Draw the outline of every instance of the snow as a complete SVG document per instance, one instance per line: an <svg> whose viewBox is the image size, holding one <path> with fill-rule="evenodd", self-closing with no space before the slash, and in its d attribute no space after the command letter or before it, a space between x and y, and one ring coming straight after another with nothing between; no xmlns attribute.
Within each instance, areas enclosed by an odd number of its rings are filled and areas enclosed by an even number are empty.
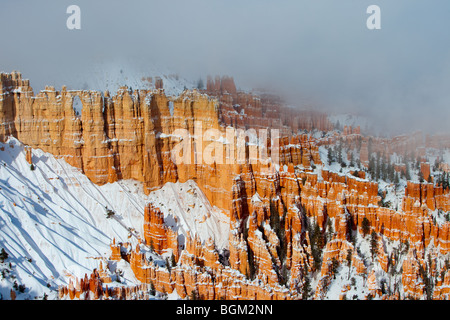
<svg viewBox="0 0 450 320"><path fill-rule="evenodd" d="M251 203L262 202L261 199L261 198L257 192L252 196L251 201L253 202Z"/></svg>
<svg viewBox="0 0 450 320"><path fill-rule="evenodd" d="M445 163L450 164L450 149L444 149L442 152L442 154L440 156L441 161ZM434 163L436 156L432 157L430 157L430 163Z"/></svg>
<svg viewBox="0 0 450 320"><path fill-rule="evenodd" d="M214 239L217 249L223 249L228 247L229 224L229 219L221 209L211 205L205 195L194 181L189 180L184 183L177 182L175 183L168 182L162 188L152 192L149 195L149 201L161 209L164 214L166 224L176 230L186 238L188 230L193 238L196 234L203 243L209 239Z"/></svg>
<svg viewBox="0 0 450 320"><path fill-rule="evenodd" d="M99 261L110 256L110 244L115 237L116 241L130 242L134 248L138 242L137 237L142 237L144 208L149 201L159 206L164 214L168 224L185 236L188 230L197 234L203 242L209 238L215 239L218 248L225 248L228 244L229 220L222 211L212 206L193 180L182 183L169 183L147 195L144 194L142 184L132 180L124 180L99 186L95 185L77 169L41 150L32 150L34 171L26 160L24 148L18 140L11 138L7 142L0 145L4 150L0 152L0 247L5 249L9 256L0 266L6 276L0 278L0 294L5 299L10 299L10 291L15 281L26 286L24 293L18 293L17 299L40 299L46 294L50 300L56 298L56 291L59 285L67 285L70 278L83 276L99 266ZM126 262L122 261L115 266L124 272L124 285L139 283ZM116 212L112 218L106 218L106 208Z"/></svg>
<svg viewBox="0 0 450 320"><path fill-rule="evenodd" d="M197 80L187 79L174 74L170 69L154 65L146 61L139 63L134 61L123 59L113 59L110 61L100 61L95 63L87 70L80 70L79 75L73 74L69 83L63 83L73 89L79 89L84 90L89 89L101 91L103 92L107 90L112 93L117 92L121 86L128 86L134 89L150 89L154 87L156 77L160 77L163 81L163 88L167 96L179 96L185 89L193 89L197 87ZM152 77L152 83L148 82L148 77Z"/></svg>
<svg viewBox="0 0 450 320"><path fill-rule="evenodd" d="M344 126L350 126L353 128L357 128L355 127L360 126L361 130L365 132L369 129L371 129L372 125L369 118L361 115L352 114L348 114L347 113L343 114L336 114L330 115L328 116L328 120L335 125L340 124L341 128L342 131Z"/></svg>
<svg viewBox="0 0 450 320"><path fill-rule="evenodd" d="M73 102L73 107L77 114L80 115L82 114L82 103L79 97L77 96L75 96Z"/></svg>
<svg viewBox="0 0 450 320"><path fill-rule="evenodd" d="M168 105L170 114L173 118L174 110L174 106L173 101L169 101Z"/></svg>
<svg viewBox="0 0 450 320"><path fill-rule="evenodd" d="M47 287L47 282L54 288L67 282L68 276L80 277L98 267L97 258L110 256L109 247L112 237L127 239L129 231L114 219L105 219L105 206L116 211L123 223L136 228L142 225L142 202L138 206L130 195L118 192L120 185L98 187L91 183L86 177L63 161L55 158L39 150L34 150L33 159L35 170L31 170L30 165L26 162L24 149L17 140L12 139L6 144L2 144L5 150L1 151L0 184L0 245L9 255L7 261L11 263L16 274L17 282L26 284L28 290L24 298L39 296L50 293ZM2 296L9 298L10 284L3 279L0 286Z"/></svg>
<svg viewBox="0 0 450 320"><path fill-rule="evenodd" d="M173 292L167 295L167 300L180 300L181 298L178 294L176 290L177 289L173 290Z"/></svg>
<svg viewBox="0 0 450 320"><path fill-rule="evenodd" d="M359 300L364 299L364 296L368 291L366 287L367 285L365 280L362 276L357 274L354 267L349 268L346 264L341 264L335 276L336 277L331 283L328 289L325 299L332 300L338 300L343 292L342 290L345 286L350 285L350 289L344 293L348 300ZM350 279L348 275L350 271Z"/></svg>

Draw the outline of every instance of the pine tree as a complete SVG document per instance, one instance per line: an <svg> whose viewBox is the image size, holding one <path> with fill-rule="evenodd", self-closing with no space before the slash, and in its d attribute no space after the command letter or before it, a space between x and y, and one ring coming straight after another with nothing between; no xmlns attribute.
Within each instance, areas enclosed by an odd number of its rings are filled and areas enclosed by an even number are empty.
<svg viewBox="0 0 450 320"><path fill-rule="evenodd" d="M393 182L395 177L395 173L393 165L388 161L386 164L386 181Z"/></svg>
<svg viewBox="0 0 450 320"><path fill-rule="evenodd" d="M435 160L433 168L433 171L438 171L440 167L440 161L438 156Z"/></svg>
<svg viewBox="0 0 450 320"><path fill-rule="evenodd" d="M368 219L366 218L368 217L364 217L362 223L362 230L364 237L370 232L370 223Z"/></svg>
<svg viewBox="0 0 450 320"><path fill-rule="evenodd" d="M342 156L342 145L340 142L339 145L337 147L337 162L341 164L342 164L343 161Z"/></svg>
<svg viewBox="0 0 450 320"><path fill-rule="evenodd" d="M277 252L281 261L283 261L286 255L287 249L287 244L285 240L285 226L284 228L286 213L287 213L287 209L283 203L283 214L280 219L280 216L276 204L271 200L269 204L270 210L270 226L275 232L279 240L280 245L277 248Z"/></svg>
<svg viewBox="0 0 450 320"><path fill-rule="evenodd" d="M394 181L395 185L398 185L400 182L400 180L398 172L395 173Z"/></svg>
<svg viewBox="0 0 450 320"><path fill-rule="evenodd" d="M150 287L149 291L150 295L155 296L156 292L155 287L153 281L150 281Z"/></svg>
<svg viewBox="0 0 450 320"><path fill-rule="evenodd" d="M444 190L449 188L449 172L445 173L444 172L443 184L443 188Z"/></svg>
<svg viewBox="0 0 450 320"><path fill-rule="evenodd" d="M4 250L6 249L2 248L0 254L0 262L2 262L3 264L4 260L6 260L8 257L8 253Z"/></svg>
<svg viewBox="0 0 450 320"><path fill-rule="evenodd" d="M339 263L337 259L335 258L337 257L332 257L331 268L331 269L333 275L333 279L337 278L336 277L336 275L339 265Z"/></svg>
<svg viewBox="0 0 450 320"><path fill-rule="evenodd" d="M161 294L162 292L162 300L167 300L168 298L168 296L165 286L163 286L162 290Z"/></svg>
<svg viewBox="0 0 450 320"><path fill-rule="evenodd" d="M172 252L171 259L171 263L173 267L175 267L177 263L175 257L173 253Z"/></svg>
<svg viewBox="0 0 450 320"><path fill-rule="evenodd" d="M375 255L377 255L377 235L375 231L372 231L371 235L370 248L371 255L373 260Z"/></svg>
<svg viewBox="0 0 450 320"><path fill-rule="evenodd" d="M406 164L405 179L407 180L411 180L411 176L410 172L409 165L407 162Z"/></svg>
<svg viewBox="0 0 450 320"><path fill-rule="evenodd" d="M349 249L348 248L346 258L347 264L349 269L348 278L349 280L351 273L351 269L352 255L352 251L353 250Z"/></svg>
<svg viewBox="0 0 450 320"><path fill-rule="evenodd" d="M200 77L197 83L197 89L202 90L204 89L204 84L202 79Z"/></svg>
<svg viewBox="0 0 450 320"><path fill-rule="evenodd" d="M332 218L328 217L327 222L327 235L326 239L328 242L331 241L333 236L334 232L332 224L331 219Z"/></svg>
<svg viewBox="0 0 450 320"><path fill-rule="evenodd" d="M376 167L375 160L373 156L372 155L369 159L368 170L372 178L375 179L376 175Z"/></svg>
<svg viewBox="0 0 450 320"><path fill-rule="evenodd" d="M107 207L105 205L106 217L109 218L110 218L115 215L115 212Z"/></svg>
<svg viewBox="0 0 450 320"><path fill-rule="evenodd" d="M327 150L327 156L328 164L330 164L334 161L334 157L332 151L331 147L330 149L329 147Z"/></svg>
<svg viewBox="0 0 450 320"><path fill-rule="evenodd" d="M269 205L270 211L270 225L273 230L277 233L279 232L277 232L280 227L280 219L278 210L276 207L276 206L273 201L270 201Z"/></svg>
<svg viewBox="0 0 450 320"><path fill-rule="evenodd" d="M383 180L386 181L388 180L388 174L387 165L384 159L384 157L382 157L380 161L381 161L381 166L380 170L381 172L380 174Z"/></svg>
<svg viewBox="0 0 450 320"><path fill-rule="evenodd" d="M323 241L323 237L321 233L320 228L317 222L315 220L314 223L312 227L308 224L307 226L310 239L311 248L312 254L314 261L314 265L315 269L319 269L321 265L321 257L322 249L324 244Z"/></svg>
<svg viewBox="0 0 450 320"><path fill-rule="evenodd" d="M309 276L306 271L304 278L304 281L302 291L302 298L303 300L307 300L311 295L311 290L312 290L311 286L311 282Z"/></svg>
<svg viewBox="0 0 450 320"><path fill-rule="evenodd" d="M352 218L351 217L348 221L349 225L349 230L348 234L349 240L355 247L356 237L355 232L353 230L355 229L354 222Z"/></svg>
<svg viewBox="0 0 450 320"><path fill-rule="evenodd" d="M257 266L255 262L253 252L250 247L250 246L247 247L248 253L248 261L247 278L251 280L255 279L255 277L257 273Z"/></svg>
<svg viewBox="0 0 450 320"><path fill-rule="evenodd" d="M375 178L376 180L380 180L381 176L381 160L380 155L381 154L377 153L376 165L375 174Z"/></svg>
<svg viewBox="0 0 450 320"><path fill-rule="evenodd" d="M321 230L317 222L316 221L314 228L315 226L315 235L316 243L318 248L321 249L324 247L325 243L324 238L322 234Z"/></svg>
<svg viewBox="0 0 450 320"><path fill-rule="evenodd" d="M192 290L190 296L190 300L199 300L200 297L199 296L198 290L197 289L193 289L195 290Z"/></svg>
<svg viewBox="0 0 450 320"><path fill-rule="evenodd" d="M422 171L419 171L418 174L419 182L422 183L424 182L424 177Z"/></svg>

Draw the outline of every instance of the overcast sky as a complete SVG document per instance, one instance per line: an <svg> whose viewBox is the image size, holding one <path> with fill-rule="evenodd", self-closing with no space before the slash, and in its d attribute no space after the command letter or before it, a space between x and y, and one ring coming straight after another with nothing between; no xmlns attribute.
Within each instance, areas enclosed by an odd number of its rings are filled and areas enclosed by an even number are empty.
<svg viewBox="0 0 450 320"><path fill-rule="evenodd" d="M302 107L306 105L333 112L355 112L372 117L381 128L389 128L394 134L413 130L440 131L447 129L450 117L450 2L446 0L374 0L370 1L358 0L291 0L268 1L262 0L205 0L121 1L117 0L69 1L3 0L0 5L0 29L2 33L2 43L0 47L0 71L20 70L25 78L30 79L35 91L48 84L60 87L63 83L70 85L74 76L80 76L96 63L123 58L136 63L137 67L145 69L146 64L160 65L184 76L197 78L216 74L233 76L239 88L270 86L288 93L292 103ZM71 3L81 7L81 30L68 30L66 9ZM381 30L367 30L367 6L375 4L381 8Z"/></svg>

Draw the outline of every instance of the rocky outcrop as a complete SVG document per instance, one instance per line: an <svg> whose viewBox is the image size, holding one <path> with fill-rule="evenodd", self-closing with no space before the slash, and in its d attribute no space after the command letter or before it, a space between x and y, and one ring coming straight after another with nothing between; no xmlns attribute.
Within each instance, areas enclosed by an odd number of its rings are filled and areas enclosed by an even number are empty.
<svg viewBox="0 0 450 320"><path fill-rule="evenodd" d="M403 289L406 295L412 298L418 299L422 298L425 292L425 285L420 275L420 262L417 256L417 253L414 247L411 247L405 260L403 264L402 281Z"/></svg>
<svg viewBox="0 0 450 320"><path fill-rule="evenodd" d="M211 76L207 76L207 86L206 90L208 94L220 96L224 94L236 95L237 91L236 86L232 77L226 76L217 76L213 79Z"/></svg>
<svg viewBox="0 0 450 320"><path fill-rule="evenodd" d="M218 97L219 101L220 115L221 121L226 125L230 125L237 128L272 129L279 129L282 134L288 134L296 133L300 130L310 130L314 129L323 130L331 130L333 126L329 121L326 114L313 110L296 110L285 105L279 96L267 93L262 93L254 94L237 90L233 78L226 76L221 77L217 76L214 79L208 76L207 87L205 91L208 95Z"/></svg>
<svg viewBox="0 0 450 320"><path fill-rule="evenodd" d="M144 235L145 243L149 245L156 253L161 254L165 253L170 250L178 260L179 254L178 233L165 225L163 213L157 208L150 204L148 204L145 209L144 214Z"/></svg>

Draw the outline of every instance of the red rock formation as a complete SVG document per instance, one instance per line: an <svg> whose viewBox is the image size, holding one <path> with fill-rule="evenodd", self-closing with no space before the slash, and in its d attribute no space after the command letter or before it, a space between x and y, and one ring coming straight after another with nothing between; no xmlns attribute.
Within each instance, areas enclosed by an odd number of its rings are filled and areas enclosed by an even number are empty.
<svg viewBox="0 0 450 320"><path fill-rule="evenodd" d="M25 147L26 156L26 160L30 165L34 164L32 162L32 150L29 146Z"/></svg>
<svg viewBox="0 0 450 320"><path fill-rule="evenodd" d="M215 95L220 95L218 96L229 93L227 94L235 95L237 92L233 77L223 76L222 77L216 76L214 80L211 76L207 76L207 88L206 90L208 94Z"/></svg>
<svg viewBox="0 0 450 320"><path fill-rule="evenodd" d="M434 300L448 300L450 297L450 274L447 270L445 266L441 269L440 273L440 277L439 277L437 282L436 283L434 292L433 297Z"/></svg>
<svg viewBox="0 0 450 320"><path fill-rule="evenodd" d="M155 77L155 89L163 89L164 85L163 84L163 80L159 77Z"/></svg>
<svg viewBox="0 0 450 320"><path fill-rule="evenodd" d="M428 163L421 163L420 166L420 170L422 174L423 178L425 181L429 181L430 179L430 164Z"/></svg>
<svg viewBox="0 0 450 320"><path fill-rule="evenodd" d="M402 284L405 295L417 299L423 298L425 291L425 286L421 277L420 278L419 263L416 251L413 247L411 247L406 258L403 263Z"/></svg>
<svg viewBox="0 0 450 320"><path fill-rule="evenodd" d="M120 261L122 259L121 248L121 244L116 245L115 240L114 238L113 241L111 245L110 244L111 253L110 260L116 261Z"/></svg>
<svg viewBox="0 0 450 320"><path fill-rule="evenodd" d="M389 260L387 255L382 237L378 237L377 250L377 258L379 263L381 267L386 273L388 272L389 264Z"/></svg>
<svg viewBox="0 0 450 320"><path fill-rule="evenodd" d="M164 220L164 216L160 209L153 206L154 205L149 204L145 207L144 218L144 237L146 244L153 248L156 253L161 254L165 253L170 248L177 260L179 256L178 233L174 231L165 225Z"/></svg>
<svg viewBox="0 0 450 320"><path fill-rule="evenodd" d="M248 255L247 242L243 238L243 233L234 232L230 232L229 245L229 265L231 269L238 270L241 274L245 275L249 275Z"/></svg>

